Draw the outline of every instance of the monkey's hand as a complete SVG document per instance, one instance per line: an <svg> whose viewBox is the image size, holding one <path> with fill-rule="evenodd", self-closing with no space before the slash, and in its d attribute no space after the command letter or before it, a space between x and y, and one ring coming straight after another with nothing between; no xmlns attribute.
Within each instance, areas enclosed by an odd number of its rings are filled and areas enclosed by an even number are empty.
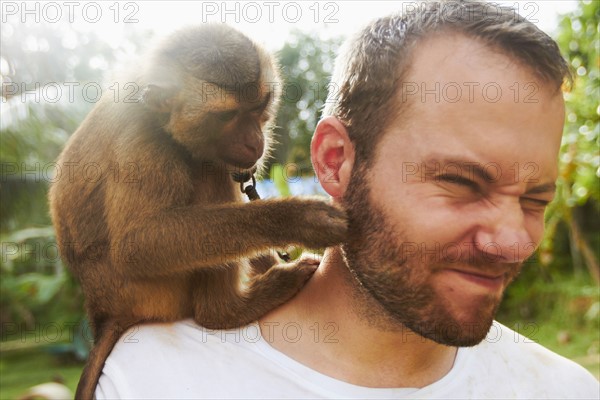
<svg viewBox="0 0 600 400"><path fill-rule="evenodd" d="M203 306L197 308L195 318L198 324L211 329L231 329L246 325L256 320L271 310L287 301L300 291L308 279L313 275L319 264L320 258L314 255L306 255L295 261L284 264L276 264L264 273L255 275L250 279L242 298L238 299L232 298L228 302L226 297L220 298L220 308L205 307L206 301L198 302Z"/></svg>
<svg viewBox="0 0 600 400"><path fill-rule="evenodd" d="M260 304L271 303L270 308L287 301L297 293L311 277L318 267L321 259L320 256L312 254L303 254L300 258L289 263L275 265L265 273L256 277L251 281L247 298Z"/></svg>
<svg viewBox="0 0 600 400"><path fill-rule="evenodd" d="M296 260L283 264L277 264L268 271L275 270L272 274L278 276L270 278L278 281L277 285L281 290L282 286L289 286L288 290L291 290L290 296L292 295L303 286L306 281L311 277L318 267L321 260L320 256L313 254L304 254Z"/></svg>
<svg viewBox="0 0 600 400"><path fill-rule="evenodd" d="M348 226L347 216L344 210L324 200L316 198L288 198L288 199L276 201L277 204L273 204L277 210L273 210L276 215L284 215L286 226L278 232L278 240L286 244L296 244L312 249L328 247L342 243L346 239Z"/></svg>

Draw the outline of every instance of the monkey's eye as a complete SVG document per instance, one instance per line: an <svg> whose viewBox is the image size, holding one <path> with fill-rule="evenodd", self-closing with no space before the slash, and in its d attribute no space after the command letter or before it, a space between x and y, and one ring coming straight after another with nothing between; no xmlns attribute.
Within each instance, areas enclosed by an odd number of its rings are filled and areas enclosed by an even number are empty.
<svg viewBox="0 0 600 400"><path fill-rule="evenodd" d="M228 122L234 119L236 116L238 112L237 110L230 110L232 111L221 112L216 114L217 118L221 121L226 122Z"/></svg>

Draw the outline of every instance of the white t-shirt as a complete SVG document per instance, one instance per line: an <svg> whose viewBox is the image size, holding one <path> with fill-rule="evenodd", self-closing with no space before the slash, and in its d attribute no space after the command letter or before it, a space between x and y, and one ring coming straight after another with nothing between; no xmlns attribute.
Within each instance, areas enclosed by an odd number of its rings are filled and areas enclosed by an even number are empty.
<svg viewBox="0 0 600 400"><path fill-rule="evenodd" d="M590 373L577 364L552 352L496 322L483 342L473 348L459 348L452 370L440 380L423 388L371 388L353 385L319 373L275 350L261 335L257 324L230 331L215 331L205 330L190 320L176 323L138 326L126 333L116 346L106 363L96 391L97 399L113 398L142 399L162 398L179 399L197 398L258 399L356 398L365 399L422 399L452 398L459 399L512 398L532 399L541 398L600 398L600 384ZM295 340L300 333L297 326L286 330L290 340Z"/></svg>

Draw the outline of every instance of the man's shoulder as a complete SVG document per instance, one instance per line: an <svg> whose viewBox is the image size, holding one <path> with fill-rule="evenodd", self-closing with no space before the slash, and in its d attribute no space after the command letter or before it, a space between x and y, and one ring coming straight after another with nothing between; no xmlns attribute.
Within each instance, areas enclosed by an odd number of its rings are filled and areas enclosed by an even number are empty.
<svg viewBox="0 0 600 400"><path fill-rule="evenodd" d="M205 348L204 344L221 343L228 343L232 345L242 345L257 342L260 337L260 331L257 324L252 324L239 328L228 330L213 330L197 325L193 320L189 319L176 322L166 323L157 323L141 324L132 328L123 335L120 342L123 346L130 343L141 344L153 341L166 346L185 347L180 344L199 346Z"/></svg>
<svg viewBox="0 0 600 400"><path fill-rule="evenodd" d="M534 397L542 397L553 396L573 398L600 398L600 384L591 373L578 364L542 346L533 338L529 338L495 321L485 340L470 350L475 359L471 364L486 372L500 384L512 389L517 393L529 392ZM536 326L532 325L525 331L531 334Z"/></svg>
<svg viewBox="0 0 600 400"><path fill-rule="evenodd" d="M157 363L169 362L173 360L185 361L192 358L196 366L201 366L204 360L210 361L210 365L214 366L220 355L229 356L233 352L240 358L260 356L253 345L259 341L261 337L258 325L254 324L231 330L213 330L201 327L191 320L169 323L144 324L133 327L126 332L115 346L108 361L114 361L141 362L147 365L148 362Z"/></svg>
<svg viewBox="0 0 600 400"><path fill-rule="evenodd" d="M223 391L223 387L235 387L234 379L248 375L248 371L258 374L269 374L268 364L255 345L260 338L260 331L257 324L229 331L220 330L215 331L202 328L190 320L172 323L154 324L144 324L132 328L123 335L106 361L96 394L98 398L122 397L139 398L149 395L163 394L171 398L174 392L181 398L185 398L188 394L203 393L210 397L214 388L215 395Z"/></svg>
<svg viewBox="0 0 600 400"><path fill-rule="evenodd" d="M492 327L485 340L480 346L495 357L499 357L514 365L528 366L539 371L550 370L556 371L558 369L571 372L577 374L592 375L578 364L556 353L541 345L535 337L538 329L537 325L533 324L523 326L523 332L529 335L528 337L498 322L494 322Z"/></svg>

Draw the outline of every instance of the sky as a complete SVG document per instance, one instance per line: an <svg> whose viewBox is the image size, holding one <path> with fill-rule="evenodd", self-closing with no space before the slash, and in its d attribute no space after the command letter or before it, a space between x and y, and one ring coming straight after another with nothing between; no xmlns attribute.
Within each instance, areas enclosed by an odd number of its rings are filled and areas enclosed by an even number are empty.
<svg viewBox="0 0 600 400"><path fill-rule="evenodd" d="M111 43L118 44L127 31L137 29L154 30L159 34L166 34L182 26L206 22L224 22L236 27L261 43L270 50L281 48L292 29L315 32L324 39L334 36L347 36L372 19L399 10L409 10L419 5L422 1L271 1L126 1L60 1L40 2L2 1L2 23L8 20L31 21L36 18L51 23L59 18L69 19L77 30L91 30L99 32ZM540 1L497 1L501 4L514 6L519 13L550 34L554 31L560 14L573 10L580 0L546 0Z"/></svg>

